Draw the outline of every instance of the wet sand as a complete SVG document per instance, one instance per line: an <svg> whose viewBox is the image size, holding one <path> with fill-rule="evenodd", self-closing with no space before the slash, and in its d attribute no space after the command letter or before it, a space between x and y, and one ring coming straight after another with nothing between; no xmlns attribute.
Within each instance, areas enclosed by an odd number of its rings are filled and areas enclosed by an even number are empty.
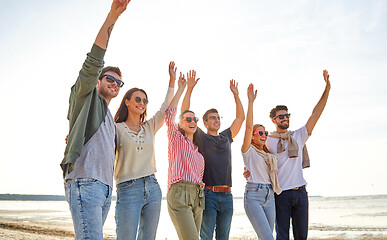
<svg viewBox="0 0 387 240"><path fill-rule="evenodd" d="M34 223L24 224L16 221L14 222L0 222L0 240L8 240L12 239L25 240L60 240L62 239L67 240L74 239L73 231L60 228L57 226L53 225L39 226L39 224L32 224ZM253 240L258 239L254 236L250 237L230 237L231 240ZM384 238L362 238L362 240L381 240ZM115 236L104 236L104 239L109 240L115 239ZM323 238L326 240L343 240L336 238ZM309 239L312 240L317 240L315 239Z"/></svg>

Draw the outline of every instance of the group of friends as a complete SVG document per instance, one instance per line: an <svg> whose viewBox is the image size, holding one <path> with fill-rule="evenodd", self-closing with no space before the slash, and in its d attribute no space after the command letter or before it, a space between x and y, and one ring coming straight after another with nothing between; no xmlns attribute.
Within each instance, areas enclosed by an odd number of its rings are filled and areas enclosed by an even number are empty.
<svg viewBox="0 0 387 240"><path fill-rule="evenodd" d="M196 126L199 119L190 109L192 92L199 80L194 69L177 77L177 69L174 62L170 62L168 88L165 99L157 113L147 120L148 95L143 89L132 88L126 92L114 117L108 107L111 100L116 97L124 84L119 67L104 67L104 57L112 30L118 18L125 10L131 0L113 0L109 14L104 22L71 90L68 113L69 129L64 158L61 164L65 188L65 194L72 216L76 239L103 239L103 228L110 206L114 178L117 191L117 199L115 213L117 239L155 239L159 220L162 196L160 187L155 176L156 169L154 145L156 132L166 123L168 140L168 181L167 204L170 217L175 227L179 239L214 239L229 239L233 207L231 168L231 144L239 132L245 119L246 128L241 150L246 169L244 175L247 180L244 197L245 211L259 239L273 239L273 230L276 225L276 239L289 239L290 221L292 225L294 239L307 239L308 227L308 196L302 169L310 165L305 144L323 111L329 95L330 85L328 72L324 69L323 74L326 85L322 95L305 125L294 132L288 130L290 115L286 106L280 104L271 110L270 117L277 130L269 134L263 125L253 123L253 108L257 93L252 83L247 88L248 107L246 116L239 96L238 83L230 80L230 89L234 97L236 108L235 118L230 127L220 132L221 119L218 110L211 108L202 117L206 132ZM181 106L181 112L176 123L177 105L187 87ZM177 79L177 91L173 90Z"/></svg>

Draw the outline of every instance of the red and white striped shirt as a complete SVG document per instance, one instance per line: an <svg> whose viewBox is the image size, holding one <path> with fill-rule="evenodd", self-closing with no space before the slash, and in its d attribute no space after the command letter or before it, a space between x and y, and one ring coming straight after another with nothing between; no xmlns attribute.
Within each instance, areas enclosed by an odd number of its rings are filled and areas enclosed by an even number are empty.
<svg viewBox="0 0 387 240"><path fill-rule="evenodd" d="M202 183L202 181L204 170L204 159L202 155L198 152L198 147L194 145L191 141L181 134L178 130L178 126L175 121L176 112L176 108L169 108L169 106L166 110L166 124L168 128L167 135L168 133L168 158L169 162L168 177L168 191L172 184L176 183L182 180L189 181L197 184Z"/></svg>

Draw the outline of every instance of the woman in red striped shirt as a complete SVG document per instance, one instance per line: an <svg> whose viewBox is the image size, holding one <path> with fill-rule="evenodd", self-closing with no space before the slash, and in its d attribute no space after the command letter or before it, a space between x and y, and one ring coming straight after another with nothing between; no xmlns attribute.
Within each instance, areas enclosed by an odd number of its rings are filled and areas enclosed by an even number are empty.
<svg viewBox="0 0 387 240"><path fill-rule="evenodd" d="M193 134L196 132L198 119L192 111L187 110L180 114L178 124L175 123L176 109L177 105L186 85L186 78L180 73L178 84L178 89L175 95L171 101L166 111L166 124L168 128L168 157L169 161L168 178L168 192L167 197L168 211L172 221L176 229L179 239L199 239L199 234L202 218L202 214L204 207L204 196L202 179L204 170L204 158L198 151L197 146L193 144ZM190 71L186 74L188 79L196 78L196 71Z"/></svg>

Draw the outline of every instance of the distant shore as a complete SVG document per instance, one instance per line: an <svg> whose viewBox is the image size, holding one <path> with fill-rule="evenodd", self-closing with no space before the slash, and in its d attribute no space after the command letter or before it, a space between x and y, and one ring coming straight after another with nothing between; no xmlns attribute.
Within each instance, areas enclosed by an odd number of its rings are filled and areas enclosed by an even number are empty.
<svg viewBox="0 0 387 240"><path fill-rule="evenodd" d="M27 239L36 240L60 240L64 239L67 240L74 239L74 235L73 231L57 228L54 226L39 226L32 224L24 224L16 222L0 222L0 240L18 239L19 240ZM230 240L249 240L258 239L254 236L250 237L231 237ZM116 236L104 236L104 240L111 240L116 239ZM361 238L361 240L381 240L385 238ZM338 238L322 238L328 240L345 240ZM309 239L312 240L318 240L316 239Z"/></svg>

